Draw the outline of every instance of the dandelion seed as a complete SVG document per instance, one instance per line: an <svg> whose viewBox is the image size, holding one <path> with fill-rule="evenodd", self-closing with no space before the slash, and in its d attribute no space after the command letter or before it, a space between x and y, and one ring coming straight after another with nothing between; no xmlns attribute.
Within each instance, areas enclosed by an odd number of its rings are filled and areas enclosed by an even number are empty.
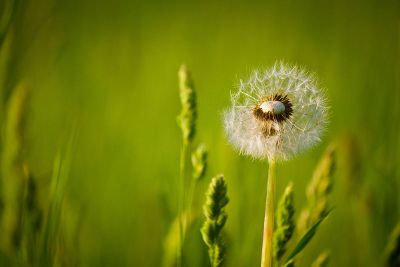
<svg viewBox="0 0 400 267"><path fill-rule="evenodd" d="M233 106L224 113L224 124L226 133L230 142L237 149L244 154L263 159L286 160L317 143L324 128L327 120L327 109L325 97L317 85L313 76L302 69L280 63L262 73L254 71L247 82L241 80L238 91L231 96Z"/></svg>

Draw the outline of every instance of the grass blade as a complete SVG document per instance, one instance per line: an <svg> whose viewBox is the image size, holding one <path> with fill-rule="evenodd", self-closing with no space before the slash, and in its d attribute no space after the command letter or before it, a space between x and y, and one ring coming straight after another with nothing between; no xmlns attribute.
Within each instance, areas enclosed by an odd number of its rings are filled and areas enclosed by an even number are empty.
<svg viewBox="0 0 400 267"><path fill-rule="evenodd" d="M331 209L323 216L312 226L309 229L303 236L297 244L292 252L288 258L287 261L288 262L291 260L301 252L310 241L315 234L319 226L330 213L333 210Z"/></svg>
<svg viewBox="0 0 400 267"><path fill-rule="evenodd" d="M57 248L57 240L59 236L59 232L61 216L61 212L66 188L67 182L69 175L74 143L76 133L74 130L64 152L57 155L54 164L53 174L51 182L49 205L45 223L42 247L42 257L40 260L40 266L54 266Z"/></svg>
<svg viewBox="0 0 400 267"><path fill-rule="evenodd" d="M7 0L2 4L0 4L0 8L2 9L0 12L0 48L1 48L6 35L12 22L14 16L17 3L17 1L15 0Z"/></svg>

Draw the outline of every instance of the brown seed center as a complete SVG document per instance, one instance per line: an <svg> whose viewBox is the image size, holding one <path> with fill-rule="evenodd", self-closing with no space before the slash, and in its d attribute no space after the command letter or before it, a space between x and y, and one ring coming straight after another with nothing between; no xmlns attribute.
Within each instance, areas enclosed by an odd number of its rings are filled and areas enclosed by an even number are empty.
<svg viewBox="0 0 400 267"><path fill-rule="evenodd" d="M262 126L264 135L269 136L276 135L279 130L279 124L289 119L293 112L292 105L287 95L275 94L275 95L267 97L263 99L255 106L253 110L253 114L256 118L262 122Z"/></svg>

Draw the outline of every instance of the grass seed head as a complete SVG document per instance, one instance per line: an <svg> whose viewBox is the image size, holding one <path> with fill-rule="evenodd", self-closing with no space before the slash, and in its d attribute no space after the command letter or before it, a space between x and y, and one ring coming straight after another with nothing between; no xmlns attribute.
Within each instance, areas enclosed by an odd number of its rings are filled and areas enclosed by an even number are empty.
<svg viewBox="0 0 400 267"><path fill-rule="evenodd" d="M204 241L209 249L209 254L211 265L213 267L217 267L221 266L224 257L225 245L221 235L221 231L225 224L227 219L227 215L225 211L225 206L228 204L229 200L227 196L227 188L226 183L223 176L220 175L213 178L210 184L207 194L207 198L206 203L204 206L204 212L206 219L201 229L201 233Z"/></svg>
<svg viewBox="0 0 400 267"><path fill-rule="evenodd" d="M180 97L182 108L181 112L178 118L178 123L182 131L184 143L188 143L193 140L195 133L195 125L197 116L196 105L196 95L190 73L187 68L186 65L182 65L179 70L178 75L179 79Z"/></svg>
<svg viewBox="0 0 400 267"><path fill-rule="evenodd" d="M295 210L294 205L293 186L291 182L286 188L284 193L278 205L276 220L276 229L274 233L274 244L273 242L274 257L278 262L284 254L286 250L286 246L293 234L295 226L294 217Z"/></svg>
<svg viewBox="0 0 400 267"><path fill-rule="evenodd" d="M192 158L193 174L193 178L197 181L201 180L204 176L206 171L207 165L207 157L208 155L206 147L202 144L200 144L192 154L191 160Z"/></svg>

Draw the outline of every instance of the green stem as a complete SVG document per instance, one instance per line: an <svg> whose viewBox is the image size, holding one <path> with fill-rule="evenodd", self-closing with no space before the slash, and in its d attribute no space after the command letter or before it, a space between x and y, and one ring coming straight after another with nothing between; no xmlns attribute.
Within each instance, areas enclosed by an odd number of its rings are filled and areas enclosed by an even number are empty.
<svg viewBox="0 0 400 267"><path fill-rule="evenodd" d="M274 210L275 204L275 184L276 180L275 169L275 161L270 159L269 163L268 178L267 187L266 204L264 222L263 243L262 248L262 252L261 267L273 267L273 255L272 246L273 236L274 222L275 208Z"/></svg>
<svg viewBox="0 0 400 267"><path fill-rule="evenodd" d="M189 217L192 216L192 212L194 197L194 193L196 189L197 181L191 178L194 178L192 177L191 176L189 187L187 199L187 204L188 202L187 208L187 212L185 218L185 224L184 222L185 227L186 228L189 220ZM185 230L186 233L186 229L185 229Z"/></svg>
<svg viewBox="0 0 400 267"><path fill-rule="evenodd" d="M180 161L180 184L178 209L179 223L179 242L177 254L177 265L178 267L182 266L183 245L185 238L186 229L186 225L187 219L184 213L184 203L186 195L186 178L188 157L190 156L190 149L189 143L184 140L181 152Z"/></svg>

